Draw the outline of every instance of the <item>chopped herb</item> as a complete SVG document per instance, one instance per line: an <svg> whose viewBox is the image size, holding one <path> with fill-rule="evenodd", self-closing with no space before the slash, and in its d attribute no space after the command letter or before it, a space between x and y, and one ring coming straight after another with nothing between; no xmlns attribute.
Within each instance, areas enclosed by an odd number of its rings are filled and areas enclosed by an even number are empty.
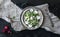
<svg viewBox="0 0 60 37"><path fill-rule="evenodd" d="M15 16L13 16L13 19L15 19Z"/></svg>

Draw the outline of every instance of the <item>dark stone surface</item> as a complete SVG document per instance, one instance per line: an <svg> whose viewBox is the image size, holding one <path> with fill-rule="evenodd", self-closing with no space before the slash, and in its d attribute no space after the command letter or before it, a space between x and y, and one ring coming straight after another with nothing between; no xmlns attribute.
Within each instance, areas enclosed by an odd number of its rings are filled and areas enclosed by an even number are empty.
<svg viewBox="0 0 60 37"><path fill-rule="evenodd" d="M40 28L36 30L30 31L29 30L21 31L21 32L16 32L11 28L10 23L7 22L6 21L0 18L0 37L60 37L60 35L57 34L54 34L54 33L46 31L45 29ZM49 4L49 8L52 13L54 13L56 16L60 17L59 11L60 12L60 5L59 4L60 4L60 1L59 0L29 0L29 1L28 0L12 0L12 2L14 2L15 4L23 9L24 8L28 6L36 6L36 5L41 5L41 4L48 3ZM12 31L12 34L5 34L5 33L3 33L1 31L5 25L8 25ZM27 1L27 2L26 1ZM25 3L26 2L26 3Z"/></svg>
<svg viewBox="0 0 60 37"><path fill-rule="evenodd" d="M24 8L28 6L34 6L43 4L48 3L49 5L50 12L54 13L54 14L60 18L60 0L11 0L11 1L21 8Z"/></svg>
<svg viewBox="0 0 60 37"><path fill-rule="evenodd" d="M60 35L52 33L52 32L47 31L44 29L40 28L32 31L26 30L19 32L14 31L11 27L10 23L9 23L4 20L0 18L0 37L60 37ZM5 26L8 25L9 27L12 32L11 34L6 33L2 33L1 31L4 27Z"/></svg>
<svg viewBox="0 0 60 37"><path fill-rule="evenodd" d="M4 33L1 31L5 28L3 27L6 26L6 25L10 27L9 28L12 32L15 31L11 28L11 24L7 22L1 18L0 19L0 37L8 37L10 35L8 33Z"/></svg>

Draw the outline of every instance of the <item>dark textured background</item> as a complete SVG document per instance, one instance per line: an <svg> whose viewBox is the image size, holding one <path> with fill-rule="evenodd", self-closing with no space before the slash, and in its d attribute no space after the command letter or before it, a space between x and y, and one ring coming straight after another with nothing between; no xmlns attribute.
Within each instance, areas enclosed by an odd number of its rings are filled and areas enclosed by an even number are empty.
<svg viewBox="0 0 60 37"><path fill-rule="evenodd" d="M52 33L53 32L49 32L44 29L40 28L36 30L31 31L27 30L19 32L15 32L11 27L10 24L11 23L9 23L4 20L0 18L0 37L60 37L60 35ZM43 4L48 3L49 5L49 9L51 13L53 13L60 18L60 1L58 0L11 0L11 1L21 8L23 9L24 8L28 6L34 6ZM12 29L12 34L2 33L1 31L5 25L8 25L10 28L11 31Z"/></svg>
<svg viewBox="0 0 60 37"><path fill-rule="evenodd" d="M49 7L50 11L60 18L60 0L13 0L11 1L20 7L20 8L24 8L28 6L34 6L43 4L48 3L49 5Z"/></svg>

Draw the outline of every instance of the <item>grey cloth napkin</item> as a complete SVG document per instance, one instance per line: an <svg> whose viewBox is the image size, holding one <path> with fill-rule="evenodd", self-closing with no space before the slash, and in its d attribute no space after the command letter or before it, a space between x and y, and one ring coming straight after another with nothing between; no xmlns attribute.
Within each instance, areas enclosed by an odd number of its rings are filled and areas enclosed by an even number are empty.
<svg viewBox="0 0 60 37"><path fill-rule="evenodd" d="M36 6L36 7L41 9L42 10L45 17L44 20L45 20L43 24L42 28L44 28L48 31L55 32L53 33L60 34L60 19L52 13L51 14L48 8L49 7L48 4L43 4L45 5Z"/></svg>
<svg viewBox="0 0 60 37"><path fill-rule="evenodd" d="M14 16L17 18L13 19L15 22L13 23L11 23L12 28L16 31L20 31L25 29L24 28L22 25L20 20L19 20L21 12L22 12L22 9L21 9L9 0L5 0L5 2L4 0L0 7L0 18L2 18L8 22L10 22L10 21L7 17L9 14L11 18ZM34 6L41 9L43 13L44 17L44 21L42 27L43 28L47 30L48 31L50 31L55 33L60 34L60 19L56 16L54 14L50 13L48 7L49 7L48 4L44 4L42 5ZM18 16L17 17L17 15L18 15ZM17 24L17 25L16 26L16 24Z"/></svg>

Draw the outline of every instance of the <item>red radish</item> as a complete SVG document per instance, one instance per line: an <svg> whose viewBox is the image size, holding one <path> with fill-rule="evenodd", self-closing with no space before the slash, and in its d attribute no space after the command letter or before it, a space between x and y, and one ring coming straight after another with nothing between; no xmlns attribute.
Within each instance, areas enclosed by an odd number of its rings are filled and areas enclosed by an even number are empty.
<svg viewBox="0 0 60 37"><path fill-rule="evenodd" d="M10 28L7 26L5 26L4 29L7 30Z"/></svg>
<svg viewBox="0 0 60 37"><path fill-rule="evenodd" d="M10 29L9 31L8 29L8 33L11 33Z"/></svg>
<svg viewBox="0 0 60 37"><path fill-rule="evenodd" d="M1 31L4 33L8 32L6 33L11 33L11 31L10 31L8 26L4 26L4 29Z"/></svg>
<svg viewBox="0 0 60 37"><path fill-rule="evenodd" d="M6 32L3 28L2 32Z"/></svg>

